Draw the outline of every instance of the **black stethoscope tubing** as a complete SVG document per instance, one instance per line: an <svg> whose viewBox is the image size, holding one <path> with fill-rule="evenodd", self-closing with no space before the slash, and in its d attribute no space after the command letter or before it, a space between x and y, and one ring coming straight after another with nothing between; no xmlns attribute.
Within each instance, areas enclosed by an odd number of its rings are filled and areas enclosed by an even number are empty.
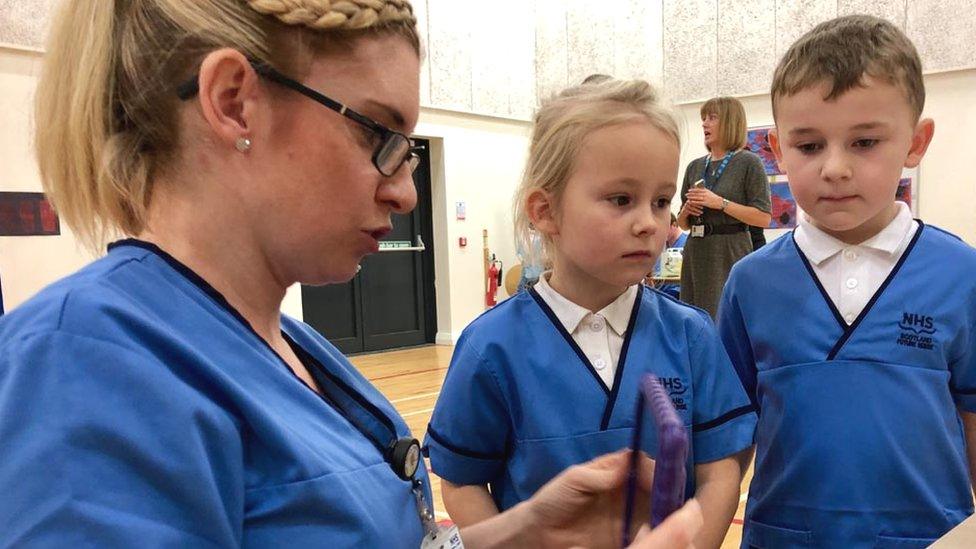
<svg viewBox="0 0 976 549"><path fill-rule="evenodd" d="M311 365L314 370L329 381L332 385L342 391L367 413L385 427L390 435L389 442L385 444L374 436L371 430L360 425L329 392L327 387L322 387L322 392L314 392L336 410L368 440L374 445L391 467L396 475L403 480L412 480L419 466L420 445L416 439L409 437L398 437L393 421L373 404L324 367L317 359L288 337L289 343L301 356L299 357L306 366Z"/></svg>

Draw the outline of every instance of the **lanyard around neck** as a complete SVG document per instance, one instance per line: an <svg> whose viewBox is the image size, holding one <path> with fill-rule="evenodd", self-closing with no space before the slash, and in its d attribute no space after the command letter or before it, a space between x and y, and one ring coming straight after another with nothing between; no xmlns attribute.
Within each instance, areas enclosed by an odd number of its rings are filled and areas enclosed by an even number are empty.
<svg viewBox="0 0 976 549"><path fill-rule="evenodd" d="M701 178L705 183L706 188L712 189L718 182L728 165L731 159L734 155L736 151L729 151L724 157L715 173L714 179L710 182L708 173L712 158L711 154L707 155L702 177Z"/></svg>

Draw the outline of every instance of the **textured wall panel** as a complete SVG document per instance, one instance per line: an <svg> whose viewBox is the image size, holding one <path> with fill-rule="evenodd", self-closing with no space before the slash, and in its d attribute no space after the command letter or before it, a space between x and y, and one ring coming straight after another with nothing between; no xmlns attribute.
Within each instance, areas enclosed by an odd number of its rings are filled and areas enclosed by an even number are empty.
<svg viewBox="0 0 976 549"><path fill-rule="evenodd" d="M577 85L586 77L595 73L614 74L614 27L615 7L620 4L621 0L605 0L598 3L584 0L572 0L568 2L567 21L568 51L568 85Z"/></svg>
<svg viewBox="0 0 976 549"><path fill-rule="evenodd" d="M837 0L776 0L776 40L775 55L777 63L791 45L801 36L821 22L834 18L837 14Z"/></svg>
<svg viewBox="0 0 976 549"><path fill-rule="evenodd" d="M859 14L863 14L872 15L884 18L894 23L904 30L906 25L906 0L838 0L837 5L838 15ZM960 0L955 3L960 7L965 0Z"/></svg>
<svg viewBox="0 0 976 549"><path fill-rule="evenodd" d="M933 71L966 68L976 68L976 10L973 5L962 6L960 0L915 0L909 4L907 18L907 32L915 44L923 61L923 71Z"/></svg>
<svg viewBox="0 0 976 549"><path fill-rule="evenodd" d="M675 101L684 102L706 99L715 95L717 87L716 74L717 53L716 49L717 13L715 0L663 0L664 85L668 93Z"/></svg>
<svg viewBox="0 0 976 549"><path fill-rule="evenodd" d="M470 28L475 22L466 3L455 0L428 0L428 8L431 84L431 105L435 107L471 112L472 108L472 49Z"/></svg>
<svg viewBox="0 0 976 549"><path fill-rule="evenodd" d="M425 57L422 61L420 79L420 104L424 106L431 106L431 101L430 97L431 87L430 54L429 41L429 28L427 0L414 0L411 2L417 19L417 24Z"/></svg>
<svg viewBox="0 0 976 549"><path fill-rule="evenodd" d="M772 51L775 46L775 0L719 0L718 5L717 34L717 87L719 95L744 95L768 91L776 61Z"/></svg>
<svg viewBox="0 0 976 549"><path fill-rule="evenodd" d="M17 46L39 49L44 45L55 0L0 0L0 42Z"/></svg>
<svg viewBox="0 0 976 549"><path fill-rule="evenodd" d="M509 99L510 115L515 118L529 120L535 111L537 103L536 98L536 27L535 20L536 0L511 0L519 4L519 16L508 22L506 33L509 41L513 46L512 57L509 61L510 65Z"/></svg>
<svg viewBox="0 0 976 549"><path fill-rule="evenodd" d="M536 24L536 75L537 93L540 100L546 99L565 87L568 82L568 47L566 21L566 3L562 0L537 0L535 20Z"/></svg>
<svg viewBox="0 0 976 549"><path fill-rule="evenodd" d="M510 4L512 0L499 0L492 3L490 9L477 9L475 14L468 10L468 16L477 22L471 26L472 71L471 80L473 99L472 107L474 112L496 116L509 116L509 89L511 61L513 45L510 39L499 39L499 29L505 28L510 15L505 4Z"/></svg>
<svg viewBox="0 0 976 549"><path fill-rule="evenodd" d="M647 80L660 86L663 75L663 49L662 7L660 2L648 2L644 0L623 0L614 18L614 73L617 77L631 79L637 78Z"/></svg>

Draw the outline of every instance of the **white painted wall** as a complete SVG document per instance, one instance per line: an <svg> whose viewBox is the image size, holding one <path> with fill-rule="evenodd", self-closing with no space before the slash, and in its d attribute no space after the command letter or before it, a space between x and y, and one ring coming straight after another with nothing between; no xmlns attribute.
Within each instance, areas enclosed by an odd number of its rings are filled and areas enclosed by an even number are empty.
<svg viewBox="0 0 976 549"><path fill-rule="evenodd" d="M936 125L935 137L919 169L918 211L921 219L956 234L969 243L976 246L976 173L971 162L976 124L976 70L959 71L931 74L924 76L927 93L926 105L923 116L933 118ZM685 125L681 161L680 182L685 167L692 160L705 154L701 133L699 110L702 103L693 103L678 106ZM772 125L773 119L769 94L738 98L744 104L749 127ZM766 230L767 240L771 241L787 231L783 230ZM680 206L680 201L675 202L675 212Z"/></svg>
<svg viewBox="0 0 976 549"><path fill-rule="evenodd" d="M529 145L531 126L525 122L427 109L423 109L415 134L432 139L432 184L435 243L435 268L438 317L438 343L447 343L455 340L466 325L484 311L484 279L482 231L488 229L488 248L502 261L505 271L516 262L511 206L513 195L520 179ZM463 201L466 206L466 220L456 220L456 204ZM467 247L459 247L459 237L467 237ZM497 294L500 300L507 296L503 288Z"/></svg>
<svg viewBox="0 0 976 549"><path fill-rule="evenodd" d="M40 184L31 144L32 97L40 69L41 54L0 49L0 191L41 191ZM4 307L8 311L47 285L90 261L91 256L78 245L67 226L61 223L61 236L0 237L0 277L2 284Z"/></svg>
<svg viewBox="0 0 976 549"><path fill-rule="evenodd" d="M976 172L972 164L972 151L976 143L976 69L930 75L926 77L927 99L924 115L934 119L936 127L934 139L920 167L919 174L919 211L921 219L954 233L972 245L976 245Z"/></svg>

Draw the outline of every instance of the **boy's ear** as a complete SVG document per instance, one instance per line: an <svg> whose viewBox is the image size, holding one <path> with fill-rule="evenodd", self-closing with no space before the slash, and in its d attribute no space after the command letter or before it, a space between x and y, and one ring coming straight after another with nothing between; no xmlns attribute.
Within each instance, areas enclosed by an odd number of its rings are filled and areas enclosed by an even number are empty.
<svg viewBox="0 0 976 549"><path fill-rule="evenodd" d="M914 168L918 166L925 154L934 134L934 120L927 118L919 121L913 133L911 148L904 164L905 168Z"/></svg>
<svg viewBox="0 0 976 549"><path fill-rule="evenodd" d="M771 128L768 133L768 140L771 149L776 159L780 171L787 172L781 149L781 145L779 140L778 133L776 128Z"/></svg>
<svg viewBox="0 0 976 549"><path fill-rule="evenodd" d="M535 189L526 199L526 212L533 227L540 232L550 237L556 236L559 232L558 224L555 213L555 206L553 196L548 192L541 189Z"/></svg>

